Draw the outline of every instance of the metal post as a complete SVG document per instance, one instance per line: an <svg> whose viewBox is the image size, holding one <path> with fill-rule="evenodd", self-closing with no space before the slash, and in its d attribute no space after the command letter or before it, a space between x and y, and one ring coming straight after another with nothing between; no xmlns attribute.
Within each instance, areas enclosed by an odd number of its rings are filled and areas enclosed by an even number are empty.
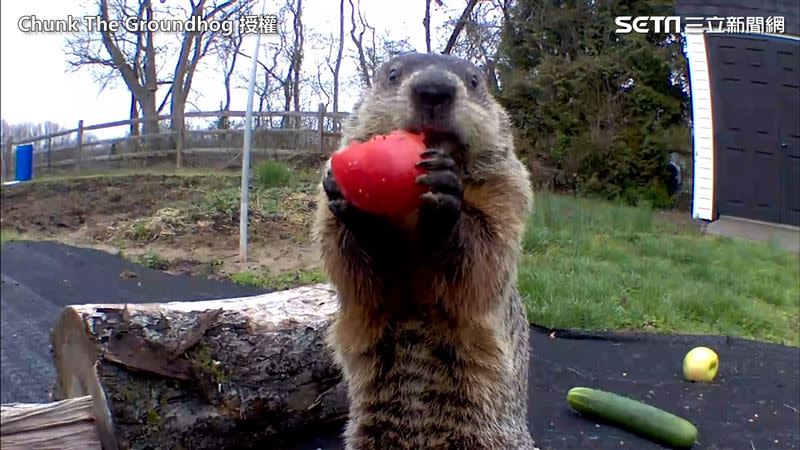
<svg viewBox="0 0 800 450"><path fill-rule="evenodd" d="M248 226L250 163L252 134L253 100L254 90L254 86L257 69L257 62L259 51L261 36L259 32L256 37L256 43L253 51L252 64L248 89L248 97L245 120L242 158L241 181L240 226L240 259L243 264L247 261L248 230ZM262 15L264 14L266 1L262 0Z"/></svg>

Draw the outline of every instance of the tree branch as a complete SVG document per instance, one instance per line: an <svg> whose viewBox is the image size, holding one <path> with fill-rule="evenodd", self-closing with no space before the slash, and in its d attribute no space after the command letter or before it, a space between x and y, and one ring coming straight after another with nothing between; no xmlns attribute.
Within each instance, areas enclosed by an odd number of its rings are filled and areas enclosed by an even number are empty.
<svg viewBox="0 0 800 450"><path fill-rule="evenodd" d="M454 29L442 53L445 54L450 54L450 53L458 38L458 36L466 23L474 8L478 1L479 0L469 0L467 5L462 13L461 17L460 17L455 25Z"/></svg>

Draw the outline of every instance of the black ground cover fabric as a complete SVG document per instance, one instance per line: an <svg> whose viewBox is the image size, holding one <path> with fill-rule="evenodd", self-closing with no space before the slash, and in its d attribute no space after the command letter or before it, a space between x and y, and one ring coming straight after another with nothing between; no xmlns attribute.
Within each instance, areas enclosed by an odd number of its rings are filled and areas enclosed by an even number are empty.
<svg viewBox="0 0 800 450"><path fill-rule="evenodd" d="M663 447L616 428L579 416L566 405L566 391L575 386L586 386L610 391L650 403L692 421L699 430L697 449L787 450L800 448L800 349L718 336L589 333L531 327L530 410L530 430L541 450L616 449L659 449ZM265 292L225 282L166 274L136 265L108 253L47 242L11 242L2 247L1 376L2 402L45 402L54 377L49 354L49 330L62 306L74 303L188 301L254 295ZM720 371L713 384L686 383L681 376L681 364L686 351L700 345L712 347L720 356ZM339 437L343 424L334 424L328 427L303 431L293 443L279 446L288 449L330 450L343 448ZM119 276L125 269L137 273L137 278Z"/></svg>

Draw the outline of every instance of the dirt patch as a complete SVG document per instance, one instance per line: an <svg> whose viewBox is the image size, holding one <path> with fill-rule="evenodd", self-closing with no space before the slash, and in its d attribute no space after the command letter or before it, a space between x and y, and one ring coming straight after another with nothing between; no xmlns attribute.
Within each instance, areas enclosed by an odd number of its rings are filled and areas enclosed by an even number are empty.
<svg viewBox="0 0 800 450"><path fill-rule="evenodd" d="M230 184L235 180L210 177L129 176L108 178L98 177L36 183L7 187L2 190L2 199L0 223L4 229L8 228L24 233L62 234L66 230L75 230L85 227L94 227L118 220L125 220L149 215L163 205L200 198L206 190Z"/></svg>
<svg viewBox="0 0 800 450"><path fill-rule="evenodd" d="M312 189L273 191L252 196L249 230L248 264L239 263L238 194L239 179L235 177L135 175L109 178L99 177L34 183L2 189L0 224L4 230L11 230L25 237L56 240L70 244L121 253L150 266L170 272L213 277L224 277L243 271L278 275L318 268L319 258L310 241L310 226L315 204Z"/></svg>

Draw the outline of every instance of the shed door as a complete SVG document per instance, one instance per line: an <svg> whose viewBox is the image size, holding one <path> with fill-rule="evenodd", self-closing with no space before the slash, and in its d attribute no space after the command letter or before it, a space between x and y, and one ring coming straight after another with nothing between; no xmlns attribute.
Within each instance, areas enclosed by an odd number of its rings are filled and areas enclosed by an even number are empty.
<svg viewBox="0 0 800 450"><path fill-rule="evenodd" d="M719 34L707 34L708 55L710 70L715 141L717 208L719 214L800 226L800 40L754 35Z"/></svg>

